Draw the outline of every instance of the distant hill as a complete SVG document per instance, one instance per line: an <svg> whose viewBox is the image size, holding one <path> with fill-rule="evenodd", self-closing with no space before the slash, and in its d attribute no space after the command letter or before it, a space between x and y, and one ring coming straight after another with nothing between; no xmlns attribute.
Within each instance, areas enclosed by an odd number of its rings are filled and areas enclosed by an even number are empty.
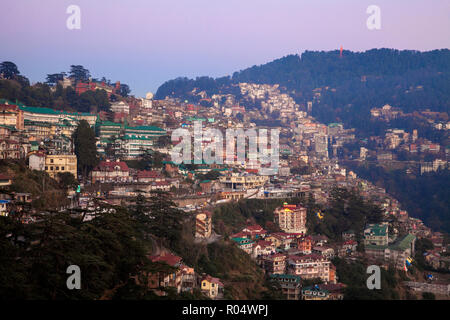
<svg viewBox="0 0 450 320"><path fill-rule="evenodd" d="M199 97L190 93L204 91L209 95L216 93L233 93L239 96L239 89L235 84L242 82L273 84L280 84L281 89L289 93L300 105L313 100L313 89L328 87L335 90L322 90L320 99L314 100L313 115L325 123L340 121L355 127L368 120L370 108L382 106L387 103L400 108L406 112L428 109L435 111L448 112L450 105L450 50L444 49L425 52L406 50L401 51L393 49L374 49L363 52L344 51L341 58L338 51L319 52L307 51L300 55L289 55L265 64L236 72L230 77L215 78L199 77L195 79L179 78L166 82L158 88L155 98L160 99L170 96L195 101Z"/></svg>

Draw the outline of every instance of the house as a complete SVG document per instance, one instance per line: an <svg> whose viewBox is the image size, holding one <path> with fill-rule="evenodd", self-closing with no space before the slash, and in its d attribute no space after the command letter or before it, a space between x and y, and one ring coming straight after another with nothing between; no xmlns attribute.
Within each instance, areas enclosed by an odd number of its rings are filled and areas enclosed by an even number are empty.
<svg viewBox="0 0 450 320"><path fill-rule="evenodd" d="M352 230L349 230L342 232L342 239L345 241L349 240L353 240L355 237L356 236L354 231Z"/></svg>
<svg viewBox="0 0 450 320"><path fill-rule="evenodd" d="M10 176L3 174L0 173L0 187L10 186L12 183L12 178Z"/></svg>
<svg viewBox="0 0 450 320"><path fill-rule="evenodd" d="M312 252L312 237L310 236L305 236L297 239L297 246L298 250L304 254L311 254Z"/></svg>
<svg viewBox="0 0 450 320"><path fill-rule="evenodd" d="M153 182L162 181L165 179L159 171L151 170L139 170L137 174L137 181L141 183L146 183Z"/></svg>
<svg viewBox="0 0 450 320"><path fill-rule="evenodd" d="M311 255L297 256L289 256L287 260L288 260L288 273L301 276L303 280L304 279L310 279L319 278L326 282L330 282L330 272L331 262L326 258L320 255L316 254L309 254Z"/></svg>
<svg viewBox="0 0 450 320"><path fill-rule="evenodd" d="M150 256L149 259L153 262L158 262L165 263L173 267L177 268L176 272L168 274L165 272L158 272L154 274L149 275L149 287L155 289L161 287L172 287L176 289L177 293L180 293L182 289L182 262L181 264L182 259L181 257L174 255L170 253L164 253L158 256Z"/></svg>
<svg viewBox="0 0 450 320"><path fill-rule="evenodd" d="M364 233L364 244L365 246L369 245L376 246L385 246L387 245L389 241L388 234L388 225L387 223L384 223L380 224L370 224L365 228Z"/></svg>
<svg viewBox="0 0 450 320"><path fill-rule="evenodd" d="M312 237L311 235L313 245L316 246L322 246L328 243L328 237L327 237L324 235L313 235Z"/></svg>
<svg viewBox="0 0 450 320"><path fill-rule="evenodd" d="M11 136L0 140L0 159L12 159L16 160L20 159L24 159L29 151L30 145L26 143L16 140L17 138Z"/></svg>
<svg viewBox="0 0 450 320"><path fill-rule="evenodd" d="M263 256L261 261L263 269L264 269L267 274L283 274L285 273L286 265L286 255L278 253L277 253L266 256Z"/></svg>
<svg viewBox="0 0 450 320"><path fill-rule="evenodd" d="M357 242L354 240L346 240L338 249L338 256L342 257L346 255L350 254L356 251L357 246Z"/></svg>
<svg viewBox="0 0 450 320"><path fill-rule="evenodd" d="M180 267L181 273L181 291L184 292L188 292L192 293L193 291L197 286L197 276L194 270L194 268L189 267L185 265L181 265Z"/></svg>
<svg viewBox="0 0 450 320"><path fill-rule="evenodd" d="M29 168L32 170L44 171L45 167L45 160L46 156L44 153L40 152L38 152L31 154L29 157Z"/></svg>
<svg viewBox="0 0 450 320"><path fill-rule="evenodd" d="M203 276L200 283L201 283L200 287L202 292L203 293L207 296L212 299L219 299L223 298L223 294L224 286L220 279L206 275L207 276Z"/></svg>
<svg viewBox="0 0 450 320"><path fill-rule="evenodd" d="M301 294L301 277L299 276L287 274L270 274L270 280L273 281L278 282L282 290L282 293L287 300L300 300Z"/></svg>
<svg viewBox="0 0 450 320"><path fill-rule="evenodd" d="M106 160L107 161L102 161L93 169L91 173L92 183L101 182L101 183L108 182L131 182L132 178L130 175L129 169L126 163L122 161L118 160L114 161Z"/></svg>
<svg viewBox="0 0 450 320"><path fill-rule="evenodd" d="M257 225L253 225L245 227L241 232L247 235L248 238L253 239L259 239L264 238L267 233L268 232L261 227L262 226L255 224Z"/></svg>
<svg viewBox="0 0 450 320"><path fill-rule="evenodd" d="M72 174L77 180L77 159L76 155L72 154L63 154L59 155L46 155L45 160L45 166L44 168L51 178L56 178L58 173L63 173L68 172Z"/></svg>
<svg viewBox="0 0 450 320"><path fill-rule="evenodd" d="M318 284L319 289L323 290L328 292L328 300L343 300L344 296L344 290L346 286L345 284L340 283L332 284L334 283L331 283L327 284Z"/></svg>
<svg viewBox="0 0 450 320"><path fill-rule="evenodd" d="M331 259L334 257L335 253L333 248L326 246L316 246L312 248L312 253L315 253L321 255L326 258Z"/></svg>
<svg viewBox="0 0 450 320"><path fill-rule="evenodd" d="M0 216L8 216L8 205L10 202L10 200L2 200L4 199L0 200Z"/></svg>
<svg viewBox="0 0 450 320"><path fill-rule="evenodd" d="M302 288L302 300L328 300L329 298L329 291L325 289L321 289L318 285L313 285L315 286L310 286Z"/></svg>
<svg viewBox="0 0 450 320"><path fill-rule="evenodd" d="M239 248L243 250L248 254L251 254L254 241L250 239L246 238L237 237L235 238L231 238L231 240L238 244Z"/></svg>

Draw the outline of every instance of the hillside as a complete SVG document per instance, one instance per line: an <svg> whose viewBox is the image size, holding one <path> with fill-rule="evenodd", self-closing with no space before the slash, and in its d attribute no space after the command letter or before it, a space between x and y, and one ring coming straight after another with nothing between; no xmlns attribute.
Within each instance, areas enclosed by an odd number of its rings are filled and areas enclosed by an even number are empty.
<svg viewBox="0 0 450 320"><path fill-rule="evenodd" d="M236 84L242 82L273 84L279 84L282 90L289 93L299 105L305 105L307 101L314 101L313 114L319 121L327 123L340 121L349 126L362 129L368 122L370 115L370 108L382 106L387 103L400 108L405 112L429 109L442 112L450 110L450 50L446 49L423 52L407 50L402 51L391 49L373 49L365 52L343 51L343 56L339 58L339 51L320 52L306 51L301 56L289 55L260 66L256 66L236 72L230 77L217 78L199 77L195 79L179 78L165 82L156 92L156 99L163 99L167 96L175 97L195 102L199 100L198 92L204 91L209 95L216 93L226 93L233 94L239 99L240 93ZM313 99L315 88L321 88L320 97Z"/></svg>

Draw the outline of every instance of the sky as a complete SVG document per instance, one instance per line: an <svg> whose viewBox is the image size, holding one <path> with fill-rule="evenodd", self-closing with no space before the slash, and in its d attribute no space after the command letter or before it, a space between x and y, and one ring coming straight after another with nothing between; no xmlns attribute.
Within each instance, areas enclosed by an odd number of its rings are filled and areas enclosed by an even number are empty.
<svg viewBox="0 0 450 320"><path fill-rule="evenodd" d="M425 51L450 47L450 0L270 0L22 0L0 0L0 61L11 61L16 63L21 73L29 78L31 82L44 81L47 74L68 71L71 64L84 65L96 79L104 76L110 80L128 84L135 96L144 96L146 92L154 92L165 81L181 76L193 77L200 76L224 76L249 67L266 63L289 54L300 54L306 50L338 50L342 44L345 50L362 51L374 48L393 48ZM71 14L65 12L70 5L77 5L80 10L80 29L69 29L66 24ZM372 14L365 12L371 4L380 8L380 29L368 30L367 21Z"/></svg>

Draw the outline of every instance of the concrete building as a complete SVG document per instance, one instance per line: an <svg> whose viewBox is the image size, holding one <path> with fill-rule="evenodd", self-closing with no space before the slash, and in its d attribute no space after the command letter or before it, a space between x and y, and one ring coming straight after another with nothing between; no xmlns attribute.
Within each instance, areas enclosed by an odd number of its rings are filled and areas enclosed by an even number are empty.
<svg viewBox="0 0 450 320"><path fill-rule="evenodd" d="M286 203L281 207L277 208L274 213L274 221L284 232L291 233L301 233L306 234L306 209L300 206L294 205L289 205Z"/></svg>
<svg viewBox="0 0 450 320"><path fill-rule="evenodd" d="M50 177L55 178L58 173L62 173L67 172L72 173L77 180L77 159L76 155L68 154L66 155L47 155L45 159L45 170L49 175Z"/></svg>
<svg viewBox="0 0 450 320"><path fill-rule="evenodd" d="M208 211L204 211L196 215L196 228L195 237L198 238L208 238L211 236L212 228L212 213Z"/></svg>

